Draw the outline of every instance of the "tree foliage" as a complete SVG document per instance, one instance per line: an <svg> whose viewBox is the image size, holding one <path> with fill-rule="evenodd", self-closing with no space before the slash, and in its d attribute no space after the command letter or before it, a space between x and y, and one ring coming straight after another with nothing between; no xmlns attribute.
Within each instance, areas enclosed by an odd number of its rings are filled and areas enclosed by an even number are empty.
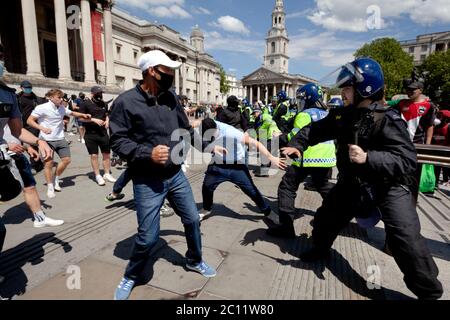
<svg viewBox="0 0 450 320"><path fill-rule="evenodd" d="M219 66L220 72L220 92L223 94L227 94L230 90L230 86L228 81L226 78L226 73L222 66L221 65Z"/></svg>
<svg viewBox="0 0 450 320"><path fill-rule="evenodd" d="M443 105L450 106L450 50L444 52L436 52L430 55L419 68L420 72L425 72L427 73L425 85L425 94L429 96L432 100L442 104ZM437 91L440 90L441 92L440 96L438 96Z"/></svg>
<svg viewBox="0 0 450 320"><path fill-rule="evenodd" d="M400 44L397 40L390 38L381 38L375 40L370 43L364 45L354 53L355 57L369 57L379 62L383 69L386 87L386 97L389 98L397 94L402 93L403 90L402 85L403 79L410 77L413 69L413 58L403 50Z"/></svg>

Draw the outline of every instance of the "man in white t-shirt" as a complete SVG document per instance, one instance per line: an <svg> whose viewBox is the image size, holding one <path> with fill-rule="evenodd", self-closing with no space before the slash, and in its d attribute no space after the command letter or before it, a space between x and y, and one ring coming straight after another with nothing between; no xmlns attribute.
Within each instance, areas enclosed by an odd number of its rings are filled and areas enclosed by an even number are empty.
<svg viewBox="0 0 450 320"><path fill-rule="evenodd" d="M78 113L65 108L62 103L64 94L60 89L51 89L46 95L48 102L37 106L33 111L27 121L27 124L36 129L40 130L39 137L47 142L53 150L57 153L61 160L56 169L55 176L53 176L52 167L53 169L53 159L48 159L45 163L45 176L48 188L47 194L48 198L55 198L55 191L61 191L60 182L60 177L71 161L70 147L64 136L64 116L73 116L77 118L89 119L92 117L88 114Z"/></svg>

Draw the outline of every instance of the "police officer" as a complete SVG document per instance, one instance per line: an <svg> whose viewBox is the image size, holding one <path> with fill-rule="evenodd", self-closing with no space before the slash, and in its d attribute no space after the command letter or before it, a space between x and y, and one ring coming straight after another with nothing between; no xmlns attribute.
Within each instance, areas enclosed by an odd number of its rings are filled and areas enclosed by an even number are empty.
<svg viewBox="0 0 450 320"><path fill-rule="evenodd" d="M291 131L292 127L289 122L292 116L296 116L290 112L290 102L288 97L285 91L280 91L277 95L278 104L276 108L273 112L273 120L276 122L277 126L283 133L287 134Z"/></svg>
<svg viewBox="0 0 450 320"><path fill-rule="evenodd" d="M248 101L249 100L244 99L242 103L241 109L242 115L247 123L247 127L249 128L253 128L254 124L253 109L251 105Z"/></svg>
<svg viewBox="0 0 450 320"><path fill-rule="evenodd" d="M437 280L438 269L420 232L420 224L409 185L417 163L415 148L409 137L405 122L396 110L384 108L382 103L384 92L384 77L380 64L369 58L360 58L340 68L336 84L341 90L345 108L332 109L327 117L304 128L291 140L290 147L283 150L287 155L299 157L308 146L332 139L338 139L337 163L339 170L338 184L328 193L315 216L312 235L314 247L300 256L303 261L310 262L326 258L339 232L355 217L367 227L375 225L380 218L384 221L387 242L394 258L404 276L404 280L408 288L421 299L438 299L443 293L442 284Z"/></svg>
<svg viewBox="0 0 450 320"><path fill-rule="evenodd" d="M255 119L254 128L257 134L258 139L272 154L272 138L280 133L281 133L271 115L264 113L259 106L255 106L251 116ZM259 177L269 177L269 169L271 165L270 162L266 163L262 162L260 168L256 171L255 175Z"/></svg>
<svg viewBox="0 0 450 320"><path fill-rule="evenodd" d="M297 159L293 163L287 170L280 183L278 190L278 201L280 226L269 228L268 233L273 236L295 238L295 232L291 215L295 214L295 200L300 183L304 181L311 174L313 187L321 194L323 199L334 185L328 179L330 170L336 166L336 152L334 142L331 140L309 147L304 153L302 159ZM280 136L280 145L286 145L292 138L298 132L304 127L312 123L320 120L326 117L328 113L325 106L322 101L323 95L322 89L317 85L313 83L309 83L297 89L297 100L299 104L299 112L295 118L294 127L290 133Z"/></svg>
<svg viewBox="0 0 450 320"><path fill-rule="evenodd" d="M330 99L327 103L327 107L330 108L340 108L344 107L344 104L341 98L336 98L338 97Z"/></svg>
<svg viewBox="0 0 450 320"><path fill-rule="evenodd" d="M0 201L3 197L4 193L9 193L12 186L8 181L12 176L10 172L5 170L8 161L9 163L6 147L5 148L6 142L3 137L5 124L8 124L12 135L21 141L33 145L38 146L41 157L45 160L51 157L53 152L45 141L41 140L22 127L22 116L20 112L17 99L15 93L15 89L9 87L2 81L5 68L4 63L4 52L3 45L0 43L0 143L1 147L0 152L0 159L4 159L3 163L0 167ZM0 252L1 252L6 234L6 229L1 219L0 220ZM4 277L0 276L0 283L4 281ZM16 192L15 196L19 195L21 191L19 187L18 193Z"/></svg>

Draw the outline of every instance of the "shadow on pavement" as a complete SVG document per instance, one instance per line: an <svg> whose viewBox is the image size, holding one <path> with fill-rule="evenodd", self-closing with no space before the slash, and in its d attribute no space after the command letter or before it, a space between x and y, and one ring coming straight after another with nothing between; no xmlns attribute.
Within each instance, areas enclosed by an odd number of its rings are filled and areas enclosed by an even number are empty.
<svg viewBox="0 0 450 320"><path fill-rule="evenodd" d="M312 247L312 239L305 234L301 235L295 239L283 239L272 237L266 234L266 229L257 229L248 232L241 241L241 245L253 244L257 241L266 241L278 245L282 253L288 253L297 259L285 260L280 258L276 258L254 250L257 253L274 260L282 265L288 265L293 267L312 271L318 279L325 280L324 272L326 268L344 285L352 290L356 293L367 298L380 300L385 298L385 296L398 300L411 299L411 298L399 292L387 288L381 287L382 290L369 290L367 287L367 282L358 272L353 269L348 261L337 251L332 249L329 258L325 261L320 261L313 263L305 263L300 260L300 254Z"/></svg>
<svg viewBox="0 0 450 320"><path fill-rule="evenodd" d="M74 186L75 185L75 181L74 180L78 177L82 176L86 176L89 174L76 174L78 175L69 176L60 178L60 185L62 188Z"/></svg>
<svg viewBox="0 0 450 320"><path fill-rule="evenodd" d="M263 214L261 213L260 212L258 208L256 208L256 213L260 213L261 216L249 215L245 214L241 214L229 208L222 204L214 204L212 209L212 213L204 218L202 222L207 220L215 216L220 216L227 217L239 220L250 220L248 221L256 222L260 221ZM200 210L202 207L202 203L197 203L197 208Z"/></svg>
<svg viewBox="0 0 450 320"><path fill-rule="evenodd" d="M45 253L44 246L50 243L58 244L62 247L66 253L72 251L72 246L68 243L61 240L55 236L55 233L41 233L27 240L15 247L2 252L0 256L0 274L6 277L6 281L0 285L0 296L4 298L11 298L17 295L21 295L25 293L27 287L28 279L22 267L28 263L32 265L37 265L43 262Z"/></svg>
<svg viewBox="0 0 450 320"><path fill-rule="evenodd" d="M136 282L136 286L140 286L148 284L152 280L154 272L154 265L160 258L174 265L185 267L185 257L171 247L172 241L167 242L166 240L161 237L171 235L175 235L184 236L184 232L176 230L164 230L160 232L160 239L159 240L149 254L143 276ZM123 260L130 260L134 246L136 235L134 235L116 243L113 255Z"/></svg>

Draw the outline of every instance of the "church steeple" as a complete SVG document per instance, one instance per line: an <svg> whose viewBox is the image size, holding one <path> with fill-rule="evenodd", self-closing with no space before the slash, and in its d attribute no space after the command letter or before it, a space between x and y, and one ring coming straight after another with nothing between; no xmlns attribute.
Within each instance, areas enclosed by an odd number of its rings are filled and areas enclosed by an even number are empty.
<svg viewBox="0 0 450 320"><path fill-rule="evenodd" d="M264 66L278 73L288 73L289 65L288 46L289 42L285 22L286 17L283 0L276 0L275 7L272 13L272 20L271 24L272 26L268 33L268 37L266 39L266 50L264 60Z"/></svg>

